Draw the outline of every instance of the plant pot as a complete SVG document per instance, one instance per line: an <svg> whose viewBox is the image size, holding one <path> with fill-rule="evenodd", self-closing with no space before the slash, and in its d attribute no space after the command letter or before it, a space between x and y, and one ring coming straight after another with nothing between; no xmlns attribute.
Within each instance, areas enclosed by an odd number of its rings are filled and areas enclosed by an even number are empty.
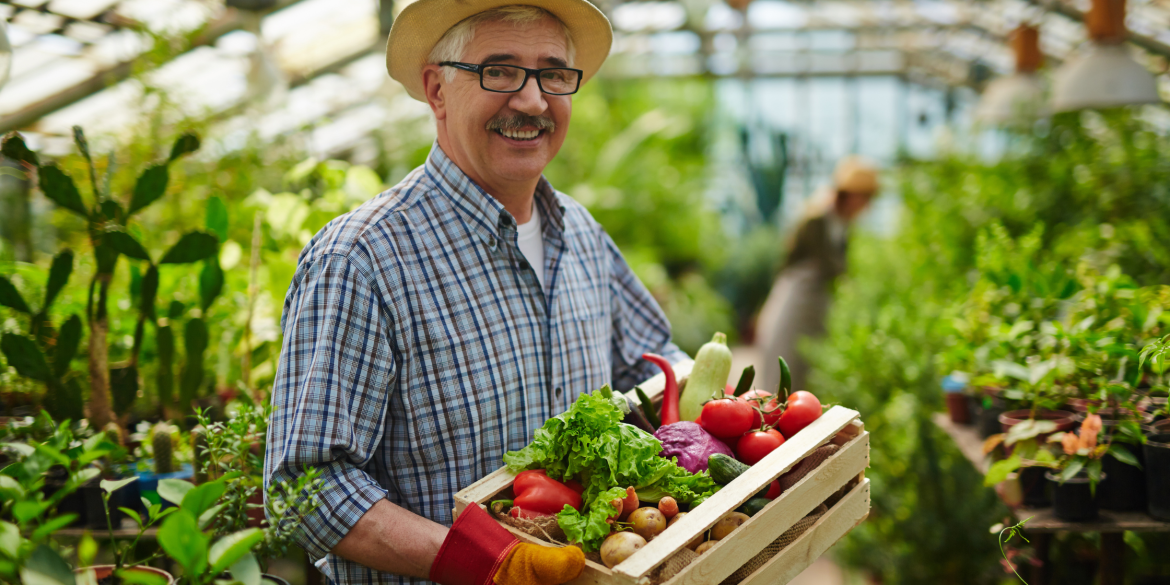
<svg viewBox="0 0 1170 585"><path fill-rule="evenodd" d="M1120 511L1133 511L1146 509L1147 503L1146 475L1143 450L1140 445L1115 442L1116 447L1128 450L1143 467L1139 468L1123 463L1107 453L1102 459L1102 471L1109 479L1098 484L1098 501L1101 509ZM1103 418L1103 434L1109 434L1109 427L1117 425L1119 421L1112 419Z"/></svg>
<svg viewBox="0 0 1170 585"><path fill-rule="evenodd" d="M275 585L291 585L288 581L280 577L267 573L262 573L261 576L262 582L269 583Z"/></svg>
<svg viewBox="0 0 1170 585"><path fill-rule="evenodd" d="M1143 446L1145 461L1148 504L1147 509L1150 516L1163 521L1170 521L1170 433L1158 433L1147 436L1147 441Z"/></svg>
<svg viewBox="0 0 1170 585"><path fill-rule="evenodd" d="M1052 496L1054 513L1059 519L1071 522L1081 522L1095 520L1098 514L1098 507L1097 500L1092 491L1087 474L1083 472L1062 483L1058 475L1048 472L1046 477L1052 485ZM1106 476L1102 473L1101 480L1105 480Z"/></svg>
<svg viewBox="0 0 1170 585"><path fill-rule="evenodd" d="M1037 437L1038 442L1043 443L1043 438L1054 433L1071 430L1076 422L1076 413L1062 410L1042 410L1035 413L1035 420L1041 420L1052 421L1056 423L1056 429L1051 433L1046 433ZM1002 432L1006 433L1010 431L1012 427L1025 421L1033 419L1032 412L1029 408L1004 412L998 418Z"/></svg>
<svg viewBox="0 0 1170 585"><path fill-rule="evenodd" d="M78 568L74 570L74 574L81 574L91 570L95 573L95 580L101 585L105 585L100 582L111 577L115 569L115 565L94 565L94 566ZM164 578L167 585L175 585L175 580L174 576L167 572L157 568L146 566L138 566L126 570L137 572L152 574ZM114 583L111 579L110 583Z"/></svg>
<svg viewBox="0 0 1170 585"><path fill-rule="evenodd" d="M257 490L247 498L246 503L253 506L257 505L261 507L253 507L249 506L246 510L246 515L248 519L247 524L248 528L259 528L263 526L265 518L264 497L262 490Z"/></svg>
<svg viewBox="0 0 1170 585"><path fill-rule="evenodd" d="M945 392L947 410L951 421L956 424L964 425L969 424L971 419L968 407L968 400L966 395L958 392Z"/></svg>
<svg viewBox="0 0 1170 585"><path fill-rule="evenodd" d="M1023 507L1034 508L1047 507L1051 505L1046 474L1049 468L1036 466L1026 466L1020 468L1018 472L1020 485L1023 492Z"/></svg>
<svg viewBox="0 0 1170 585"><path fill-rule="evenodd" d="M995 485L995 490L1001 501L1010 508L1014 509L1019 507L1023 504L1024 496L1018 473L1014 472L1008 474L1005 480Z"/></svg>
<svg viewBox="0 0 1170 585"><path fill-rule="evenodd" d="M1006 404L999 395L998 390L985 388L978 415L977 420L981 438L985 439L1001 432L1001 426L999 422L999 416L1007 411Z"/></svg>
<svg viewBox="0 0 1170 585"><path fill-rule="evenodd" d="M86 499L79 489L61 498L56 508L59 515L74 514L78 517L68 526L80 527L86 525L86 510L87 506ZM52 496L66 485L68 478L68 471L63 466L53 466L46 472L42 493L46 499Z"/></svg>

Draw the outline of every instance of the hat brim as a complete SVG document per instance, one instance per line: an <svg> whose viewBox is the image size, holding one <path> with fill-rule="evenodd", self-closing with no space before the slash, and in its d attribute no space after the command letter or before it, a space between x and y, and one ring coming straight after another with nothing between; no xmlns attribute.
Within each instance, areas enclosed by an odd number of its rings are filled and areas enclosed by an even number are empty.
<svg viewBox="0 0 1170 585"><path fill-rule="evenodd" d="M405 7L394 22L388 38L386 50L387 69L391 77L402 84L413 99L426 102L422 71L435 45L450 28L461 21L476 14L500 7L520 4L541 8L554 15L566 25L572 38L576 52L574 67L584 71L582 83L587 82L598 70L609 54L613 36L612 29L606 16L588 0L419 0Z"/></svg>

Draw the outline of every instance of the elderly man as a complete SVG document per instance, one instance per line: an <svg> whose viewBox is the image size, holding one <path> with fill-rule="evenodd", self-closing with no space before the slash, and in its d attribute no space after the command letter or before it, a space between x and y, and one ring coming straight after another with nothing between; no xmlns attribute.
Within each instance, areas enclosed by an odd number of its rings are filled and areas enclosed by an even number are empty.
<svg viewBox="0 0 1170 585"><path fill-rule="evenodd" d="M430 580L449 585L560 583L575 577L584 565L581 551L520 544L475 505L454 520L452 495L501 466L503 452L524 447L545 420L567 409L579 395L610 382L621 390L655 373L639 356L654 351L676 361L686 356L671 343L669 323L609 237L582 206L555 190L540 174L559 149L568 131L573 93L595 73L608 54L613 33L605 16L585 0L537 0L521 7L496 0L420 0L404 9L392 28L387 47L388 71L414 98L428 102L434 113L438 138L426 162L393 188L322 229L303 250L283 310L284 339L275 383L266 464L266 484L296 478L307 465L324 470L323 506L305 522L300 541L333 583L400 583Z"/></svg>

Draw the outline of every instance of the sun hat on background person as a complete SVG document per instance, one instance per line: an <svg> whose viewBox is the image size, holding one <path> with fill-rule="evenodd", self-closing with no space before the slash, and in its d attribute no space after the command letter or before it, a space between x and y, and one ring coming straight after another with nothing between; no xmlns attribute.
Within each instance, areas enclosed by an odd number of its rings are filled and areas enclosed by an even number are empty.
<svg viewBox="0 0 1170 585"><path fill-rule="evenodd" d="M859 155L848 155L840 160L835 169L833 176L834 185L837 190L853 193L871 195L876 194L879 189L878 172L876 165L868 159Z"/></svg>
<svg viewBox="0 0 1170 585"><path fill-rule="evenodd" d="M605 15L587 0L487 0L480 2L468 2L464 0L420 0L405 7L393 23L386 47L387 69L391 77L402 84L413 99L426 102L422 73L427 64L438 64L441 60L432 60L434 48L448 32L457 32L454 27L475 16L501 7L520 5L540 8L555 16L566 28L573 58L569 66L583 70L582 84L591 79L609 55L613 37L611 25Z"/></svg>

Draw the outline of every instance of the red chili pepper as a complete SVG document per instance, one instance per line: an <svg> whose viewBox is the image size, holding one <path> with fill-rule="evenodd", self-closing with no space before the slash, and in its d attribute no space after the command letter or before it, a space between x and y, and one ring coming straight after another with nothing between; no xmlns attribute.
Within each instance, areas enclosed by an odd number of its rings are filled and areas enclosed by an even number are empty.
<svg viewBox="0 0 1170 585"><path fill-rule="evenodd" d="M528 514L541 515L555 515L561 511L566 504L580 511L582 504L581 495L565 484L547 476L546 470L530 470L518 474L513 483L514 498L513 502L514 508L521 508L522 517L532 517Z"/></svg>
<svg viewBox="0 0 1170 585"><path fill-rule="evenodd" d="M675 423L680 421L679 412L679 393L677 381L671 365L667 359L657 354L646 353L641 356L657 366L663 371L666 380L663 395L661 414L661 426Z"/></svg>

